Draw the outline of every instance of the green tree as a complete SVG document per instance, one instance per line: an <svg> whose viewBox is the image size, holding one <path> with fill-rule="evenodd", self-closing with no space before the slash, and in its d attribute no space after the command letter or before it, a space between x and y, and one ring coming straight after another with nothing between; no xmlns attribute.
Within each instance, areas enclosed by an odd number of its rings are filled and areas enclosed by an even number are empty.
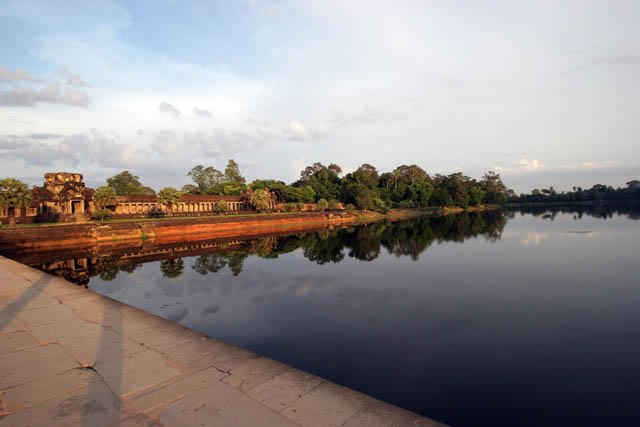
<svg viewBox="0 0 640 427"><path fill-rule="evenodd" d="M207 167L201 165L197 165L189 171L187 175L192 179L196 186L188 186L182 187L191 193L200 194L214 194L216 185L225 183L225 177L223 173L211 166Z"/></svg>
<svg viewBox="0 0 640 427"><path fill-rule="evenodd" d="M107 186L101 186L94 191L93 198L94 203L97 209L92 215L92 218L99 220L102 225L105 219L109 218L112 213L107 207L114 206L117 202L116 193L113 187Z"/></svg>
<svg viewBox="0 0 640 427"><path fill-rule="evenodd" d="M473 185L470 189L469 191L470 199L471 204L475 206L481 205L485 197L486 193L480 185Z"/></svg>
<svg viewBox="0 0 640 427"><path fill-rule="evenodd" d="M486 193L485 199L488 204L500 204L506 202L507 198L507 189L506 185L502 181L500 175L492 171L488 171L483 177L481 183L483 186Z"/></svg>
<svg viewBox="0 0 640 427"><path fill-rule="evenodd" d="M224 174L227 182L231 183L240 184L245 184L245 178L241 174L239 169L239 165L233 159L229 159L227 166L226 166Z"/></svg>
<svg viewBox="0 0 640 427"><path fill-rule="evenodd" d="M7 178L0 180L0 207L8 210L8 218L9 226L15 226L15 210L16 208L20 209L28 207L30 205L32 198L32 192L29 190L27 185L21 181L13 178Z"/></svg>
<svg viewBox="0 0 640 427"><path fill-rule="evenodd" d="M327 200L325 199L321 199L317 201L317 206L320 211L323 212L327 209L329 204Z"/></svg>
<svg viewBox="0 0 640 427"><path fill-rule="evenodd" d="M170 216L173 210L173 206L179 202L181 197L181 193L176 189L172 187L165 187L158 192L157 199L158 202L165 205Z"/></svg>
<svg viewBox="0 0 640 427"><path fill-rule="evenodd" d="M218 214L224 213L229 211L229 207L228 203L224 200L218 200L214 205L214 211Z"/></svg>
<svg viewBox="0 0 640 427"><path fill-rule="evenodd" d="M117 201L116 196L116 192L113 187L107 186L101 186L94 191L93 198L94 203L98 209L103 209L112 206L116 205Z"/></svg>
<svg viewBox="0 0 640 427"><path fill-rule="evenodd" d="M114 188L116 195L154 195L155 193L153 189L145 186L140 182L138 177L126 170L107 179L107 186Z"/></svg>
<svg viewBox="0 0 640 427"><path fill-rule="evenodd" d="M253 191L249 189L245 194L245 198L251 206L253 206L258 212L262 212L270 210L271 195L268 189L261 189Z"/></svg>

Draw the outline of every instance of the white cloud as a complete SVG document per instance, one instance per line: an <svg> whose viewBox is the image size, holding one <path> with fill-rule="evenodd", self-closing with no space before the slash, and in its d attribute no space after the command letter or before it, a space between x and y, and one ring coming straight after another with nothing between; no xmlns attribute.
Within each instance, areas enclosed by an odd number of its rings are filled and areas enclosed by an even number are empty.
<svg viewBox="0 0 640 427"><path fill-rule="evenodd" d="M87 83L86 83L80 75L72 72L65 68L62 68L59 73L62 77L66 77L66 83L68 86L79 87L92 87Z"/></svg>
<svg viewBox="0 0 640 427"><path fill-rule="evenodd" d="M91 100L85 92L67 88L63 90L58 83L51 83L41 89L37 89L22 87L0 91L0 106L11 106L34 107L40 103L63 104L78 107L87 107L91 104Z"/></svg>
<svg viewBox="0 0 640 427"><path fill-rule="evenodd" d="M524 170L528 171L532 171L544 169L546 166L536 159L529 160L525 158L521 158L517 163L520 167L524 168Z"/></svg>
<svg viewBox="0 0 640 427"><path fill-rule="evenodd" d="M212 115L210 111L205 109L200 109L196 107L194 107L193 112L197 115L202 117L211 118L212 118Z"/></svg>
<svg viewBox="0 0 640 427"><path fill-rule="evenodd" d="M180 111L175 107L171 104L167 103L169 102L162 101L158 107L158 111L162 113L176 117L180 114Z"/></svg>
<svg viewBox="0 0 640 427"><path fill-rule="evenodd" d="M14 71L12 71L1 65L0 66L0 81L8 81L12 82L16 81L31 82L39 82L40 80L33 77L27 71L23 69L19 69Z"/></svg>
<svg viewBox="0 0 640 427"><path fill-rule="evenodd" d="M310 141L324 138L328 136L327 125L305 125L298 121L291 121L283 131L291 140L298 141Z"/></svg>

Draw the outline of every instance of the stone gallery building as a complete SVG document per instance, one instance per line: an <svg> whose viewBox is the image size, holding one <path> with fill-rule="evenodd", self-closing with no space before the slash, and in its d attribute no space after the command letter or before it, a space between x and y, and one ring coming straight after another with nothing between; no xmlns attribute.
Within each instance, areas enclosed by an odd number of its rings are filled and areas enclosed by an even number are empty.
<svg viewBox="0 0 640 427"><path fill-rule="evenodd" d="M93 199L94 189L84 187L83 174L59 172L45 174L44 186L40 187L34 185L31 205L27 208L15 210L16 222L22 223L37 222L72 222L85 221L96 209ZM222 200L227 202L230 212L250 210L250 206L246 204L242 196L195 195L191 194L186 194L181 197L180 202L173 206L172 211L174 215L186 216L209 215L214 213L215 203ZM158 202L155 195L128 195L126 196L117 196L117 203L112 208L114 217L129 218L140 218L158 216L164 216L167 212L166 206ZM8 209L0 209L0 221L4 222L8 220ZM276 207L275 198L272 202L272 208Z"/></svg>

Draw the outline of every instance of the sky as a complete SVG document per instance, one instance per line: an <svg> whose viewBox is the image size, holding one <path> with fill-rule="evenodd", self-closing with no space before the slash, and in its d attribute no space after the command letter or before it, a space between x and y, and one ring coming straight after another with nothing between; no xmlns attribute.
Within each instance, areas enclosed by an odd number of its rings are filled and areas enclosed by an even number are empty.
<svg viewBox="0 0 640 427"><path fill-rule="evenodd" d="M197 163L222 169L230 158L236 159L246 179L267 178L295 181L304 167L315 162L336 163L348 172L367 162L383 173L403 164L417 164L433 175L460 171L477 179L489 169L500 173L506 184L519 192L552 186L559 190L602 183L623 187L630 179L640 179L640 1L465 1L394 0L241 1L99 0L60 1L0 0L0 177L15 176L32 185L41 185L44 172L80 172L89 186L103 185L106 178L127 169L155 188L188 184L187 172Z"/></svg>

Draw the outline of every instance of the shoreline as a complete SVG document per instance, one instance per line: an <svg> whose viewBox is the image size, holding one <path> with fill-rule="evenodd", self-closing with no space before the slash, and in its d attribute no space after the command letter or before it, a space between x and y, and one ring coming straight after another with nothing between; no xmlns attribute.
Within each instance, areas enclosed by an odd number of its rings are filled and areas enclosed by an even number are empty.
<svg viewBox="0 0 640 427"><path fill-rule="evenodd" d="M387 220L394 221L410 219L430 215L439 214L437 210L392 210L385 214L371 211L366 212L358 211L351 213L344 212L284 213L272 214L230 215L210 217L173 218L113 221L102 224L91 222L16 227L0 229L0 252L4 254L31 249L52 249L73 248L104 244L112 244L128 242L145 242L166 243L184 240L194 241L221 238L243 237L257 234L280 233L286 231L294 232L369 223Z"/></svg>

